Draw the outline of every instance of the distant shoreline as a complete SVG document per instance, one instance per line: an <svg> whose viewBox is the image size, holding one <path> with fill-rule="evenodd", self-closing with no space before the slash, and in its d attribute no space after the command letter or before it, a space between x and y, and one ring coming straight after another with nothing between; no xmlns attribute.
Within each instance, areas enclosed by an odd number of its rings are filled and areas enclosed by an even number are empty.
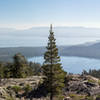
<svg viewBox="0 0 100 100"><path fill-rule="evenodd" d="M81 45L65 46L58 46L59 51L59 55L62 56L70 56L81 57L95 59L100 59L100 42L97 43L96 43L89 45L84 45L86 44ZM13 56L17 53L20 53L26 57L26 58L39 56L43 56L45 51L46 51L46 50L45 46L41 47L43 46L39 47L12 47L0 48L0 61L11 61Z"/></svg>

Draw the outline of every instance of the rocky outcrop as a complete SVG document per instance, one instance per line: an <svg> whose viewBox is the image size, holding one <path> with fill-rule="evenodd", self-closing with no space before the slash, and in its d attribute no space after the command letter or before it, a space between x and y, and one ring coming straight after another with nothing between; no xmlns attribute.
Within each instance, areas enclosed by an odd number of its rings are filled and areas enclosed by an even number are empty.
<svg viewBox="0 0 100 100"><path fill-rule="evenodd" d="M100 83L99 85L99 79L95 78L91 76L86 75L80 76L82 75L71 75L67 76L67 78L70 77L69 80L67 79L65 91L68 93L68 92L72 92L78 94L93 95L95 95L100 94L100 85L99 87Z"/></svg>
<svg viewBox="0 0 100 100"><path fill-rule="evenodd" d="M5 79L1 79L0 86L1 87L16 86L14 85L22 86L22 87L26 85L26 84L30 84L30 86L35 87L36 87L36 84L37 86L39 82L42 81L42 76L32 76L34 77L24 78L13 78Z"/></svg>
<svg viewBox="0 0 100 100"><path fill-rule="evenodd" d="M15 86L17 86L14 88L19 87L22 89L27 85L30 85L28 86L32 87L33 90L37 88L39 83L43 82L42 81L42 76L34 76L32 77L27 78L23 78L17 79L18 78L14 79L16 78L12 79L14 78L6 79L1 79L0 86L0 100L23 100L19 98L17 98L16 94L17 96L16 92L11 88ZM22 94L26 92L22 90L17 94L23 95ZM27 100L29 99L24 99ZM23 96L22 97L23 99Z"/></svg>
<svg viewBox="0 0 100 100"><path fill-rule="evenodd" d="M44 97L42 94L46 95L46 92L43 86L41 85L43 84L39 85L39 84L43 82L43 77L41 76L35 76L27 78L13 79L14 78L6 79L1 79L0 86L0 100L30 100L31 97L31 100L39 100L41 97L41 100L47 100L45 95ZM64 93L65 100L89 100L84 97L87 96L95 96L96 98L96 95L100 94L100 83L99 79L95 78L91 76L86 75L80 76L82 75L68 75L65 80L66 82L65 86ZM29 92L27 90L27 89L31 89L29 88L32 87L32 90ZM25 89L25 86L28 85L31 87L29 87ZM16 91L12 90L14 89L12 88L17 89ZM76 97L82 99L75 99ZM98 97L97 100L99 100L98 98L100 97ZM22 90L20 90L21 87ZM18 91L19 88L20 91ZM20 87L15 87L18 86ZM28 93L27 95L27 91ZM90 100L92 100L91 98ZM95 98L94 100L96 100Z"/></svg>

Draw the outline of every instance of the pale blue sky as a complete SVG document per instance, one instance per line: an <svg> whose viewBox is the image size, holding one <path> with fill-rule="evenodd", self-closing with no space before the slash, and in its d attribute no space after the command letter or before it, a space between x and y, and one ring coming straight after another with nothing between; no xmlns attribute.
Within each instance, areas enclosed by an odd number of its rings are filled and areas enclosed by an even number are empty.
<svg viewBox="0 0 100 100"><path fill-rule="evenodd" d="M75 26L92 27L99 27L100 29L100 0L0 0L0 27L17 28L23 29L28 28L35 26L47 26L52 23L55 26Z"/></svg>

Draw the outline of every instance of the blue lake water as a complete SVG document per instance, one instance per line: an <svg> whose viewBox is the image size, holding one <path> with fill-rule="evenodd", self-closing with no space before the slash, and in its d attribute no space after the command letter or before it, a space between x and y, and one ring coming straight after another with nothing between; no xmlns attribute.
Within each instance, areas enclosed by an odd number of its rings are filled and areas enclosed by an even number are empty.
<svg viewBox="0 0 100 100"><path fill-rule="evenodd" d="M75 73L73 74L81 73L84 69L88 71L90 69L100 69L100 60L96 59L89 58L77 57L69 57L61 56L61 62L64 70L68 72ZM44 60L43 57L32 57L34 58L29 58L28 61L37 62L42 64Z"/></svg>

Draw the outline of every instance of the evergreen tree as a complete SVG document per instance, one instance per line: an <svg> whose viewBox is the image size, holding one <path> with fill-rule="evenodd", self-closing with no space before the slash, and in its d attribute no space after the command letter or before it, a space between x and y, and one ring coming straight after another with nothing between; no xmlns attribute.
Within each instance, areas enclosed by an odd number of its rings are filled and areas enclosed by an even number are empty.
<svg viewBox="0 0 100 100"><path fill-rule="evenodd" d="M4 71L4 78L13 78L13 73L12 69L13 67L13 63L9 63L9 62L5 64Z"/></svg>
<svg viewBox="0 0 100 100"><path fill-rule="evenodd" d="M34 74L35 75L40 75L41 73L41 65L38 63L33 62L35 63L31 62L30 62L29 65L31 69L31 70Z"/></svg>
<svg viewBox="0 0 100 100"><path fill-rule="evenodd" d="M0 78L4 78L4 66L0 61Z"/></svg>
<svg viewBox="0 0 100 100"><path fill-rule="evenodd" d="M31 73L32 75L31 70L30 66L29 66L27 61L24 56L19 53L15 55L14 58L14 65L12 70L13 72L13 77L18 78L23 78L29 76L30 76Z"/></svg>
<svg viewBox="0 0 100 100"><path fill-rule="evenodd" d="M66 75L61 66L61 63L59 63L60 61L60 57L58 55L58 47L57 49L56 44L55 40L56 40L54 37L54 32L52 30L52 26L51 24L50 30L50 34L48 38L49 39L48 42L47 50L44 55L44 59L45 59L43 66L43 72L46 77L44 81L45 83L46 88L50 94L50 100L53 100L54 96L60 96L58 95L62 94L62 90L64 86L64 82L65 76Z"/></svg>

